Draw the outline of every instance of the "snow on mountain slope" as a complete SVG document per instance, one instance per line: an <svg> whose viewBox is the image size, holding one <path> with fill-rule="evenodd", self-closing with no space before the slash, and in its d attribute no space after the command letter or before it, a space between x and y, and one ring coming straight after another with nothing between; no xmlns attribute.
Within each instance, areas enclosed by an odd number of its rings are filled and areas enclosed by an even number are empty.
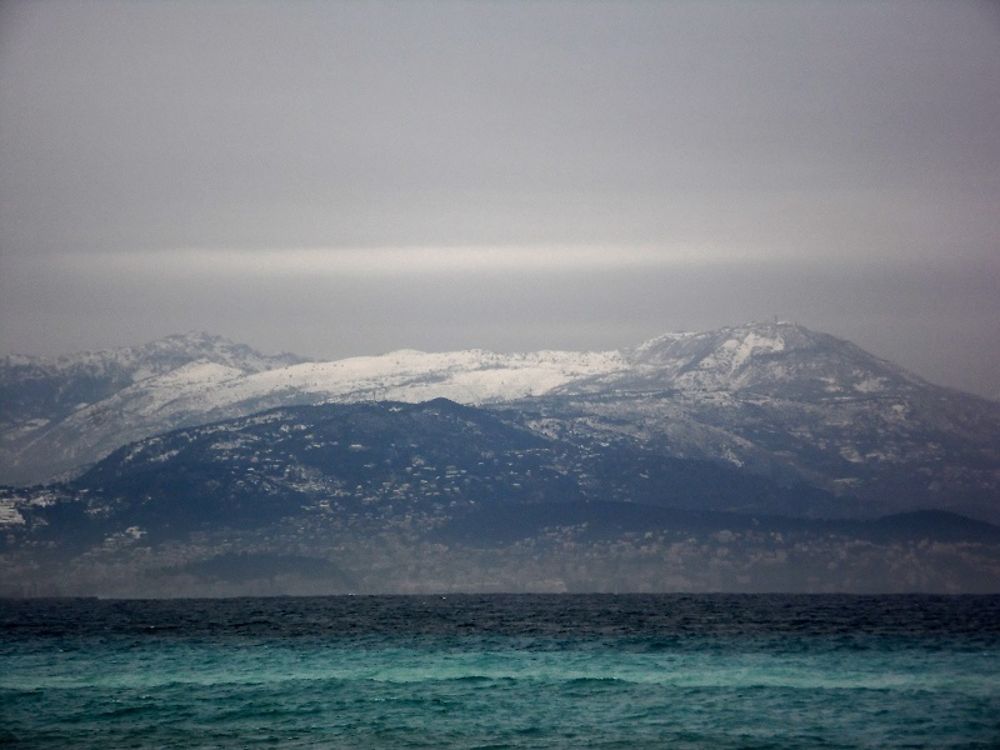
<svg viewBox="0 0 1000 750"><path fill-rule="evenodd" d="M547 351L523 354L501 354L480 350L432 353L409 350L401 350L380 356L358 357L323 363L309 363L273 370L226 382L197 394L198 407L208 410L268 397L275 393L294 391L314 399L343 401L390 400L417 402L439 397L472 404L538 395L576 379L619 370L627 366L624 358L616 352L581 352Z"/></svg>
<svg viewBox="0 0 1000 750"><path fill-rule="evenodd" d="M434 353L403 350L378 356L358 357L329 362L305 363L250 373L212 362L198 362L126 387L109 397L83 407L19 440L3 463L10 468L6 481L29 475L28 482L94 462L126 442L182 426L244 415L272 406L315 403L384 400L419 402L443 396L461 403L476 404L535 396L578 378L588 377L626 367L626 361L618 352L576 352L546 351L524 354L501 354L480 350Z"/></svg>
<svg viewBox="0 0 1000 750"><path fill-rule="evenodd" d="M139 346L53 357L10 355L0 358L0 402L3 406L0 422L3 429L32 420L53 420L84 405L96 403L133 384L174 371L178 368L199 361L208 362L237 370L242 373L252 373L300 362L300 358L287 354L272 356L262 354L245 345L232 342L222 337L199 332L173 335Z"/></svg>
<svg viewBox="0 0 1000 750"><path fill-rule="evenodd" d="M842 340L788 323L757 323L703 333L673 334L655 339L632 350L630 368L565 384L543 398L545 415L582 432L628 435L672 456L716 460L783 480L803 481L846 498L858 499L887 513L899 508L947 508L984 518L1000 518L996 502L1000 488L1000 404L933 385Z"/></svg>
<svg viewBox="0 0 1000 750"><path fill-rule="evenodd" d="M95 404L84 406L25 441L18 451L17 460L31 463L33 458L52 460L54 454L67 468L92 462L95 456L105 455L124 443L147 436L151 427L168 429L174 425L180 404L214 385L242 377L246 374L243 370L212 362L200 360L179 367L162 375L146 378Z"/></svg>
<svg viewBox="0 0 1000 750"><path fill-rule="evenodd" d="M764 322L728 327L709 332L668 334L648 341L628 352L629 368L600 375L586 381L570 383L565 390L575 392L617 390L741 391L780 392L783 397L826 398L914 389L929 385L900 368L874 356L846 341L787 322Z"/></svg>
<svg viewBox="0 0 1000 750"><path fill-rule="evenodd" d="M133 383L158 374L163 374L193 361L204 360L235 368L245 372L256 372L303 361L292 354L266 355L256 351L244 344L235 343L223 337L202 332L189 332L184 334L174 334L142 345L101 351L88 351L54 357L45 357L14 354L0 357L0 377L5 381L11 378L38 379L45 377L88 375L94 377L112 374L127 374Z"/></svg>
<svg viewBox="0 0 1000 750"><path fill-rule="evenodd" d="M300 362L301 358L288 354L269 356L221 337L198 332L170 336L139 346L53 357L10 355L0 359L0 482L37 481L92 459L89 451L64 440L62 447L47 436L81 410L85 411L107 401L112 413L124 408L124 414L108 417L131 436L126 417L133 411L149 410L150 405L122 407L129 399L118 395L124 390L141 401L161 399L170 400L172 390L182 395L203 381L212 382L220 377L219 372L206 367L222 368L232 375L243 375ZM201 362L201 369L184 369Z"/></svg>
<svg viewBox="0 0 1000 750"><path fill-rule="evenodd" d="M1000 484L1000 404L931 385L848 342L789 323L769 322L734 326L708 332L667 334L620 353L547 351L506 355L477 349L440 353L407 350L327 362L280 363L263 370L273 359L228 360L223 356L197 358L62 413L41 414L0 432L0 483L30 483L86 466L128 442L177 428L248 415L271 407L322 403L393 400L413 403L443 397L460 403L502 405L524 414L542 409L534 423L540 433L574 431L591 435L625 435L672 456L715 461L781 479L805 481L831 492L905 495L928 499L927 507L986 508Z"/></svg>

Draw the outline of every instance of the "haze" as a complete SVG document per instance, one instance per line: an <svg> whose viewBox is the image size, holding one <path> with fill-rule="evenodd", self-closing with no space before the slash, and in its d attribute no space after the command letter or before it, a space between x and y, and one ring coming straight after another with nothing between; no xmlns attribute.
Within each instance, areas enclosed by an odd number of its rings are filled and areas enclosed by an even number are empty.
<svg viewBox="0 0 1000 750"><path fill-rule="evenodd" d="M776 315L845 337L936 382L995 397L1000 393L1000 95L1000 5L984 2L609 3L9 2L0 6L0 352L55 353L130 344L197 327L261 347L329 358L401 348L610 348L630 345L667 330L706 328Z"/></svg>

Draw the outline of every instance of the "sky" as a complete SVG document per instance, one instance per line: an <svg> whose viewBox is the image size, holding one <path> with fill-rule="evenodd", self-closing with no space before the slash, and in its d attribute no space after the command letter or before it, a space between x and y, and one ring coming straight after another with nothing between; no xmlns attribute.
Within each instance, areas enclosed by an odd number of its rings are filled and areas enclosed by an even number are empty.
<svg viewBox="0 0 1000 750"><path fill-rule="evenodd" d="M0 3L0 353L52 354L133 344L197 328L262 348L324 359L402 349L618 349L671 330L701 330L776 316L844 337L935 382L1000 398L1000 4L989 2L249 2L50 2Z"/></svg>

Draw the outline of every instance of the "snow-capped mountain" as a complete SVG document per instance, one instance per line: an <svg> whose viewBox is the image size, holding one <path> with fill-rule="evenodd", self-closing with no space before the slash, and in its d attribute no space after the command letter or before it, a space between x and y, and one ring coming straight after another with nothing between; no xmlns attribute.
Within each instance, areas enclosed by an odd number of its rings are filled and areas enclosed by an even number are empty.
<svg viewBox="0 0 1000 750"><path fill-rule="evenodd" d="M243 346L248 356L241 358L218 356L198 356L202 350L190 349L191 356L142 379L119 376L116 390L110 385L91 402L75 403L70 411L57 409L43 417L41 410L10 425L5 432L0 459L0 483L32 483L92 463L125 443L174 428L250 414L266 408L285 405L382 400L418 402L443 396L464 403L489 403L539 395L575 380L627 367L626 357L617 352L579 352L545 351L523 354L501 354L480 350L436 353L402 350L378 356L358 357L329 362L293 362L291 354L269 359ZM234 345L227 343L223 353L228 354ZM156 341L148 347L159 349Z"/></svg>
<svg viewBox="0 0 1000 750"><path fill-rule="evenodd" d="M194 362L209 362L245 374L294 364L302 360L290 354L272 356L264 355L244 345L202 332L173 335L139 346L53 357L10 355L0 358L0 401L3 405L2 422L4 426L33 419L52 419L84 405L95 403L130 385L162 375Z"/></svg>
<svg viewBox="0 0 1000 750"><path fill-rule="evenodd" d="M672 333L652 339L627 352L628 368L595 376L588 381L573 382L566 390L572 392L617 390L748 391L777 395L783 398L820 399L919 389L929 384L887 361L879 359L849 342L787 322L765 322L729 327L707 332Z"/></svg>
<svg viewBox="0 0 1000 750"><path fill-rule="evenodd" d="M11 592L139 594L447 590L513 589L531 579L590 590L868 590L996 591L1000 585L1000 504L1000 404L931 384L845 341L788 323L755 323L699 333L669 334L620 352L499 354L478 350L443 353L406 351L320 363L270 358L217 339L195 336L175 359L120 356L97 372L112 372L91 401L76 400L83 389L73 374L58 388L58 367L39 380L8 378L4 386L48 422L4 432L5 470L44 473L92 464L68 481L0 491L0 563L10 574ZM264 589L212 577L246 562ZM338 573L317 583L312 570ZM31 382L48 384L33 396Z"/></svg>
<svg viewBox="0 0 1000 750"><path fill-rule="evenodd" d="M245 345L202 332L173 335L139 346L53 357L10 355L0 358L0 482L37 481L95 459L83 446L68 445L60 449L58 437L50 440L46 436L77 412L112 398L127 388L138 394L146 390L159 393L183 392L184 387L199 387L224 373L233 377L298 363L302 359L290 354L264 355ZM116 418L109 418L107 429L127 428L128 419L125 413ZM32 459L31 445L37 445L38 458Z"/></svg>
<svg viewBox="0 0 1000 750"><path fill-rule="evenodd" d="M1000 521L1000 404L930 384L844 340L790 323L766 321L705 332L667 334L628 350L607 352L546 352L502 354L478 350L431 354L409 350L328 362L287 362L241 349L244 358L191 356L174 367L126 383L112 393L33 422L25 419L4 431L1 481L28 483L95 462L123 444L172 429L244 416L278 406L389 400L413 403L443 397L465 404L486 405L543 436L595 441L625 438L666 457L705 460L784 483L804 483L843 499L845 514L856 512L858 501L872 513L931 507L945 508ZM236 346L211 338L213 350L233 351Z"/></svg>
<svg viewBox="0 0 1000 750"><path fill-rule="evenodd" d="M701 333L672 334L651 340L630 352L630 368L577 381L553 390L535 405L537 423L590 434L628 435L671 456L715 460L782 481L804 482L881 513L935 506L1000 521L1000 404L934 385L843 340L789 323L756 323Z"/></svg>

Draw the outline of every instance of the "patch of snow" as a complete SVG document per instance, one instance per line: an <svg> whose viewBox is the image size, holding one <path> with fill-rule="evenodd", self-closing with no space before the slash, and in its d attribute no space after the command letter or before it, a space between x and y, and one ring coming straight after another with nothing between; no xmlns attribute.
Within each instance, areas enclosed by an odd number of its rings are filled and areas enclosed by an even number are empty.
<svg viewBox="0 0 1000 750"><path fill-rule="evenodd" d="M14 500L8 499L0 500L0 527L8 526L25 525L25 520L17 508Z"/></svg>
<svg viewBox="0 0 1000 750"><path fill-rule="evenodd" d="M679 332L669 332L656 337L644 342L633 349L633 354L640 358L652 351L677 342L698 335L694 332L681 331Z"/></svg>
<svg viewBox="0 0 1000 750"><path fill-rule="evenodd" d="M25 504L34 507L49 507L55 504L58 499L57 494L51 491L43 490L28 499Z"/></svg>
<svg viewBox="0 0 1000 750"><path fill-rule="evenodd" d="M886 379L882 377L868 377L852 385L853 389L858 392L865 393L875 393L883 391L886 387L887 383Z"/></svg>
<svg viewBox="0 0 1000 750"><path fill-rule="evenodd" d="M161 463L165 462L179 454L179 449L172 449L151 457L147 460L151 463Z"/></svg>
<svg viewBox="0 0 1000 750"><path fill-rule="evenodd" d="M779 336L772 337L760 335L751 331L739 344L735 352L733 360L733 369L738 368L755 354L762 353L774 353L784 351L785 347L784 339Z"/></svg>
<svg viewBox="0 0 1000 750"><path fill-rule="evenodd" d="M864 459L860 455L857 450L849 446L842 446L839 451L839 454L846 460L852 463L863 463Z"/></svg>

